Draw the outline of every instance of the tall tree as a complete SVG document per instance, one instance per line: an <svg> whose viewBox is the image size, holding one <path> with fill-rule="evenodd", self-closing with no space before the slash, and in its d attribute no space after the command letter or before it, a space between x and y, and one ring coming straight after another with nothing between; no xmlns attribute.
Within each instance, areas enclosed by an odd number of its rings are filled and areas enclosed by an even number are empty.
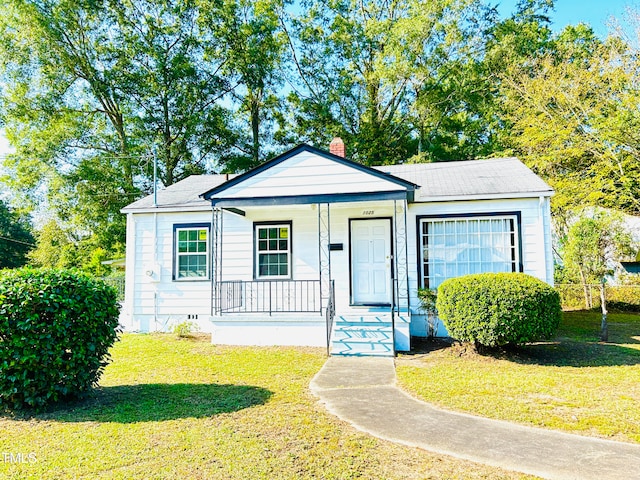
<svg viewBox="0 0 640 480"><path fill-rule="evenodd" d="M272 144L275 126L274 119L281 103L278 92L282 84L283 55L285 50L285 40L280 28L279 18L283 15L283 9L288 2L284 0L225 0L218 2L201 2L204 18L213 17L222 21L211 21L212 34L219 40L219 45L227 50L228 60L222 69L236 86L232 92L233 101L237 106L236 115L239 132L248 132L248 134L239 133L235 146L236 153L222 159L227 171L241 171L260 164L268 153Z"/></svg>
<svg viewBox="0 0 640 480"><path fill-rule="evenodd" d="M3 76L2 118L8 137L16 149L9 166L15 167L17 181L33 189L41 180L53 177L57 172L70 169L85 156L84 151L110 158L123 179L120 183L124 194L132 193L134 175L130 158L130 144L124 121L123 95L114 88L114 79L117 75L116 62L108 48L109 40L108 26L104 21L105 11L99 3L61 1L57 2L16 0L2 3L1 11L2 59L1 64Z"/></svg>
<svg viewBox="0 0 640 480"><path fill-rule="evenodd" d="M637 58L622 41L611 38L604 42L597 39L589 27L583 25L575 27L568 27L553 40L552 47L528 59L526 63L507 65L503 72L501 87L505 120L510 126L507 140L514 152L546 179L558 191L552 205L557 215L585 205L603 206L617 209L633 214L640 214L640 166L637 161L639 149L637 130L640 119L640 93L637 76L638 67Z"/></svg>
<svg viewBox="0 0 640 480"><path fill-rule="evenodd" d="M328 2L303 2L303 13L292 20L288 33L292 52L292 61L299 80L292 82L299 87L290 94L293 128L299 137L326 145L332 136L339 135L347 141L350 156L366 164L380 164L404 161L418 151L418 131L431 121L425 114L428 92L435 91L429 84L441 86L459 73L452 65L465 62L469 51L465 50L476 17L466 13L479 11L480 2L472 0L449 0L371 1L335 0Z"/></svg>
<svg viewBox="0 0 640 480"><path fill-rule="evenodd" d="M553 55L546 55L534 61L535 73L519 71L505 81L505 103L512 128L511 141L517 152L559 192L553 204L556 209L567 210L583 205L596 205L616 208L634 214L640 213L640 184L636 181L640 174L636 153L639 146L634 128L638 121L639 96L633 80L622 64L618 52L619 46L608 43L600 46L595 40L592 44L593 56L583 57L581 45L576 56L571 48L566 54L559 50L560 58Z"/></svg>
<svg viewBox="0 0 640 480"><path fill-rule="evenodd" d="M222 17L204 18L196 2L192 0L109 0L108 9L113 18L112 23L118 34L111 46L113 55L117 55L122 74L116 87L127 99L127 105L132 114L129 118L131 132L138 144L155 146L160 166L160 179L166 187L193 173L202 173L211 168L219 154L233 147L233 136L229 130L228 121L229 111L222 106L222 99L232 91L233 85L222 72L232 59L224 40L214 35L216 24L227 20Z"/></svg>
<svg viewBox="0 0 640 480"><path fill-rule="evenodd" d="M564 265L567 272L577 274L584 289L585 305L587 309L592 307L588 285L593 284L601 284L601 306L602 310L601 339L605 342L608 338L606 298L604 291L605 275L613 273L615 263L620 262L624 257L636 254L631 236L625 228L620 215L614 213L597 210L588 213L582 212L570 227L563 243L562 250Z"/></svg>
<svg viewBox="0 0 640 480"><path fill-rule="evenodd" d="M10 0L0 5L0 65L4 87L0 101L0 118L16 151L6 164L13 171L12 186L17 189L28 189L34 194L48 193L58 216L71 222L85 235L97 234L108 248L124 241L124 223L119 209L151 188L151 149L156 153L161 184L169 185L192 173L200 173L214 166L218 155L233 146L233 136L229 130L227 109L223 105L223 98L232 88L220 71L228 60L227 56L213 57L212 52L224 54L208 23L201 21L199 10L192 0L73 0Z"/></svg>
<svg viewBox="0 0 640 480"><path fill-rule="evenodd" d="M480 63L480 72L477 84L483 90L481 123L487 134L489 149L483 153L510 155L514 155L513 144L513 127L511 119L505 113L505 106L502 99L505 94L505 81L509 79L509 72L514 69L524 72L530 72L535 68L531 61L546 53L554 50L551 26L551 14L554 4L553 0L519 0L512 15L499 20L495 11L489 28L486 33L482 59Z"/></svg>
<svg viewBox="0 0 640 480"><path fill-rule="evenodd" d="M497 13L480 2L467 1L463 2L430 2L431 11L421 8L418 15L407 24L412 27L408 34L400 32L396 40L399 57L406 57L410 90L409 100L413 130L412 135L417 141L417 161L439 161L472 159L492 153L494 148L491 127L491 111L494 92L491 73L485 60L488 40L492 27L497 21ZM426 25L427 29L416 35L415 29L423 30Z"/></svg>

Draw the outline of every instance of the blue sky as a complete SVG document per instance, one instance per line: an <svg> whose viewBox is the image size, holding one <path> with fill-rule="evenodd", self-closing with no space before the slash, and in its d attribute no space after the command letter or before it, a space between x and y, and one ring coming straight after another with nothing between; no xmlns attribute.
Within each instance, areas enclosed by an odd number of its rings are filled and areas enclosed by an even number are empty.
<svg viewBox="0 0 640 480"><path fill-rule="evenodd" d="M555 10L551 15L553 22L552 26L555 31L559 31L566 25L584 22L590 24L599 36L604 37L608 30L606 23L612 15L621 20L624 15L626 6L636 7L640 11L640 0L555 0ZM508 16L515 8L517 0L493 0L493 3L498 4L498 9L502 16Z"/></svg>

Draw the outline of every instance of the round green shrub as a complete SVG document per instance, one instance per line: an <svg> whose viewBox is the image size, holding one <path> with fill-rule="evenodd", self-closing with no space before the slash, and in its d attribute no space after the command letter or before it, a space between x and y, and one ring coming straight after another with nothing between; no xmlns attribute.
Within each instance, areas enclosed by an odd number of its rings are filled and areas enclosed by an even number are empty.
<svg viewBox="0 0 640 480"><path fill-rule="evenodd" d="M439 316L452 337L464 342L473 342L477 345L493 347L509 344L522 344L543 339L552 338L559 324L561 317L560 297L556 290L547 284L531 276L520 273L484 273L448 279L439 286L436 305Z"/></svg>
<svg viewBox="0 0 640 480"><path fill-rule="evenodd" d="M108 351L116 340L119 332L118 322L119 306L116 298L117 292L111 287L82 273L66 270L25 268L17 270L5 270L0 275L0 406L8 409L31 408L37 409L67 397L78 396L95 385L110 359Z"/></svg>

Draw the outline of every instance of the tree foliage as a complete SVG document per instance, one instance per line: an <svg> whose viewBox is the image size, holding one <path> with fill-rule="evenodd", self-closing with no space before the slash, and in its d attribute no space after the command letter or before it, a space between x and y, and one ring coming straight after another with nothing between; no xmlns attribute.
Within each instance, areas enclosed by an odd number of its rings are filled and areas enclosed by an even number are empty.
<svg viewBox="0 0 640 480"><path fill-rule="evenodd" d="M80 0L10 0L0 5L0 71L4 88L0 100L0 119L15 150L5 164L14 173L6 179L12 188L28 192L36 204L45 192L58 217L86 237L96 235L98 243L109 249L124 242L124 221L119 209L152 189L153 158L157 159L160 185L169 185L191 174L210 171L242 146L228 106L230 94L247 84L253 89L277 62L269 56L269 49L255 47L245 53L243 32L233 31L233 21L243 22L245 11L230 1L220 8L189 0ZM240 75L228 65L237 65L239 57L244 59L245 70ZM267 39L271 31L262 29L264 22L251 27ZM268 9L264 1L255 18ZM271 61L263 71L258 67ZM254 72L245 71L255 66Z"/></svg>
<svg viewBox="0 0 640 480"><path fill-rule="evenodd" d="M606 275L613 274L619 262L629 256L634 257L637 251L631 235L624 225L622 218L619 214L598 210L594 210L590 212L583 212L572 224L568 230L567 236L563 239L561 251L565 274L569 277L577 278L584 288L586 308L591 308L591 300L588 290L588 285L600 284Z"/></svg>
<svg viewBox="0 0 640 480"><path fill-rule="evenodd" d="M520 0L511 16L502 19L487 0L327 0L215 0L8 0L0 4L0 123L16 150L5 162L7 185L35 205L48 204L71 247L47 263L87 263L94 249L110 256L123 255L125 220L119 209L153 190L153 162L157 160L159 184L167 186L195 173L245 171L300 141L326 147L335 135L345 139L348 157L367 165L454 160L511 155L520 157L557 190L551 207L563 235L575 210L587 204L640 214L640 136L640 91L637 28L598 38L587 24L570 26L555 34L551 29L554 0ZM45 264L39 251L33 261Z"/></svg>
<svg viewBox="0 0 640 480"><path fill-rule="evenodd" d="M293 19L289 37L297 88L288 96L293 131L301 138L326 145L336 134L346 140L351 158L369 165L401 162L421 152L428 158L444 159L453 154L453 144L460 146L457 156L462 153L463 136L472 137L473 81L481 43L482 24L485 19L481 2L473 0L443 0L437 1L413 0L404 2L371 0L364 2L343 0L327 2L305 2L302 14Z"/></svg>
<svg viewBox="0 0 640 480"><path fill-rule="evenodd" d="M640 214L640 194L637 127L639 119L640 95L637 76L638 66L636 57L620 39L610 38L604 42L596 38L590 27L581 25L567 28L537 56L530 57L527 63L511 64L503 76L502 96L505 117L512 127L507 141L515 152L552 185L558 193L552 204L556 213L568 212L585 205L602 206L617 209L632 214Z"/></svg>
<svg viewBox="0 0 640 480"><path fill-rule="evenodd" d="M42 225L36 235L37 245L28 254L29 264L35 267L57 269L67 269L76 268L84 272L100 277L108 276L111 272L111 268L101 262L114 258L122 250L122 246L116 245L112 250L108 250L101 245L95 243L98 239L95 235L83 241L74 235L74 232L55 221L50 221Z"/></svg>
<svg viewBox="0 0 640 480"><path fill-rule="evenodd" d="M33 236L28 218L15 212L11 209L0 199L0 269L21 267L27 263L27 255L34 246L35 240Z"/></svg>
<svg viewBox="0 0 640 480"><path fill-rule="evenodd" d="M266 152L271 151L274 140L276 124L275 118L281 105L277 90L282 85L283 73L281 68L284 61L285 39L280 27L280 19L284 13L285 0L225 0L221 2L203 2L204 16L211 25L213 34L225 50L228 58L221 70L230 78L230 83L239 86L231 91L233 101L236 106L235 122L238 127L238 136L235 144L236 152L224 157L224 169L229 172L242 171L257 166L266 159Z"/></svg>

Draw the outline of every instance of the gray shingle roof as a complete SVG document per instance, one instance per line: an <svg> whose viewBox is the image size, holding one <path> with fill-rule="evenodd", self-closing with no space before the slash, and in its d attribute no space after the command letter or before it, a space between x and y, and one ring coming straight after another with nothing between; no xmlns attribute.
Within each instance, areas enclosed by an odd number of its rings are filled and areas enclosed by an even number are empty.
<svg viewBox="0 0 640 480"><path fill-rule="evenodd" d="M505 198L510 195L519 196L530 194L553 194L552 188L516 158L495 158L497 159L444 162L421 164L406 164L375 167L377 169L420 185L415 194L415 201L422 202L438 199L473 197L489 198L493 196Z"/></svg>
<svg viewBox="0 0 640 480"><path fill-rule="evenodd" d="M552 188L516 158L499 158L493 159L419 164L405 164L374 167L378 170L406 180L420 186L415 193L415 202L425 202L437 200L473 198L505 198L510 196L549 195L553 193ZM193 175L163 190L158 191L157 198L158 208L173 208L206 207L211 204L199 196L236 175ZM124 207L123 212L153 208L153 194Z"/></svg>
<svg viewBox="0 0 640 480"><path fill-rule="evenodd" d="M210 202L203 200L199 195L223 183L234 175L192 175L183 180L157 192L157 204L158 208L197 207L206 207L211 205ZM153 208L154 195L149 195L123 208L124 211Z"/></svg>

